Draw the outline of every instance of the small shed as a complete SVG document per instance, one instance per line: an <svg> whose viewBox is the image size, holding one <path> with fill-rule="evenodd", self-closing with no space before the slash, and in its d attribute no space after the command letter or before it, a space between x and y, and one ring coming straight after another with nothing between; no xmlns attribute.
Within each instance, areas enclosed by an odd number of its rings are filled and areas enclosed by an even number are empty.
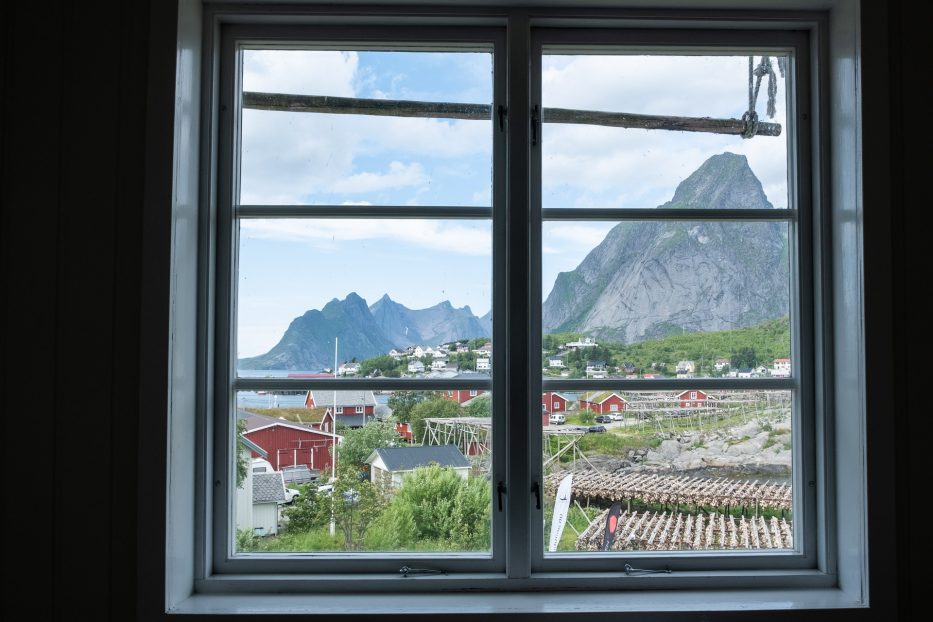
<svg viewBox="0 0 933 622"><path fill-rule="evenodd" d="M281 472L277 471L270 473L253 473L252 505L253 515L252 527L257 535L277 535L279 516L279 504L286 502L284 481Z"/></svg>
<svg viewBox="0 0 933 622"><path fill-rule="evenodd" d="M371 466L371 481L376 482L388 483L395 487L400 486L404 476L418 468L436 464L441 467L451 468L465 479L469 476L470 462L455 445L429 445L409 447L381 448L375 449L365 461Z"/></svg>

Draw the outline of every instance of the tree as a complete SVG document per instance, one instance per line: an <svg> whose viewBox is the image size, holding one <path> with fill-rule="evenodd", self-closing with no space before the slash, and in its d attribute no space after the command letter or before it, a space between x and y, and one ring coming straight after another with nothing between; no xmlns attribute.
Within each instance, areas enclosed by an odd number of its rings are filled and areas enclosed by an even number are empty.
<svg viewBox="0 0 933 622"><path fill-rule="evenodd" d="M246 432L246 421L238 418L236 426L236 434L237 438L236 445L236 480L237 488L241 488L248 474L250 466L250 462L249 453L246 449L241 440L241 435Z"/></svg>
<svg viewBox="0 0 933 622"><path fill-rule="evenodd" d="M379 536L378 548L406 548L414 546L459 550L483 550L489 547L489 535L491 504L490 483L482 478L463 478L454 470L433 465L419 468L405 478L373 531Z"/></svg>
<svg viewBox="0 0 933 622"><path fill-rule="evenodd" d="M331 506L336 527L342 531L346 551L359 548L363 542L367 531L373 521L379 517L385 507L385 497L371 481L360 478L361 473L352 464L340 468L331 498ZM325 505L325 517L327 511Z"/></svg>
<svg viewBox="0 0 933 622"><path fill-rule="evenodd" d="M491 417L491 393L485 393L472 399L465 409L467 416L474 417Z"/></svg>
<svg viewBox="0 0 933 622"><path fill-rule="evenodd" d="M368 377L377 374L386 375L390 372L396 369L399 363L392 357L388 355L382 355L361 361L360 376Z"/></svg>
<svg viewBox="0 0 933 622"><path fill-rule="evenodd" d="M457 402L443 399L436 395L419 403L411 410L408 420L412 427L413 437L416 441L422 438L424 434L426 425L425 420L429 418L454 418L462 415L461 408Z"/></svg>
<svg viewBox="0 0 933 622"><path fill-rule="evenodd" d="M388 405L392 412L393 417L400 422L408 422L413 408L418 404L434 394L434 392L428 391L395 391L389 398Z"/></svg>
<svg viewBox="0 0 933 622"><path fill-rule="evenodd" d="M365 464L365 461L376 448L393 447L399 444L400 437L391 423L379 421L371 421L360 428L347 430L344 434L343 439L337 447L338 457L338 464L355 465L359 467Z"/></svg>
<svg viewBox="0 0 933 622"><path fill-rule="evenodd" d="M752 368L757 365L757 358L756 349L749 347L743 347L738 350L733 352L730 359L730 365L733 369Z"/></svg>
<svg viewBox="0 0 933 622"><path fill-rule="evenodd" d="M316 484L310 483L299 486L300 494L284 510L283 515L288 519L286 531L290 533L305 533L324 526L329 522L330 514L329 504L326 497L318 494Z"/></svg>

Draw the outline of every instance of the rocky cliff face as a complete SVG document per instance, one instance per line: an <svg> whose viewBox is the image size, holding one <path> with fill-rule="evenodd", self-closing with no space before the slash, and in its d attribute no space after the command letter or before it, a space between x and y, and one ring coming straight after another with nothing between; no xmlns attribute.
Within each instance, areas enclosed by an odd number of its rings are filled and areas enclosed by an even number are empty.
<svg viewBox="0 0 933 622"><path fill-rule="evenodd" d="M559 275L543 307L544 332L581 331L606 339L631 342L687 331L713 331L749 326L788 314L788 282L787 231L784 223L748 222L624 222L613 228L576 269ZM772 209L744 156L726 153L712 157L677 187L673 199L660 207L682 209Z"/></svg>

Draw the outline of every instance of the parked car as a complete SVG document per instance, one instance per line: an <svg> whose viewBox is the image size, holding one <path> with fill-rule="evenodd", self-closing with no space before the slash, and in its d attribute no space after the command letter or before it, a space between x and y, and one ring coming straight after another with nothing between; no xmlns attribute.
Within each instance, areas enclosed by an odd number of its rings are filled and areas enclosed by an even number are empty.
<svg viewBox="0 0 933 622"><path fill-rule="evenodd" d="M605 426L601 425L593 425L588 428L587 431L593 433L598 433L607 432L607 428Z"/></svg>
<svg viewBox="0 0 933 622"><path fill-rule="evenodd" d="M550 424L566 424L566 419L565 415L558 413L554 413L549 416L549 420Z"/></svg>
<svg viewBox="0 0 933 622"><path fill-rule="evenodd" d="M615 413L611 413L608 415L612 421L624 421L624 416L622 413L616 412Z"/></svg>
<svg viewBox="0 0 933 622"><path fill-rule="evenodd" d="M290 466L284 467L281 470L285 483L300 484L305 483L317 478L318 473L312 472L307 465L294 465Z"/></svg>
<svg viewBox="0 0 933 622"><path fill-rule="evenodd" d="M285 499L284 503L291 503L295 497L300 496L300 490L293 488L285 488Z"/></svg>
<svg viewBox="0 0 933 622"><path fill-rule="evenodd" d="M595 417L595 421L598 423L609 423L613 420L611 416L607 414L602 414L604 415L599 415Z"/></svg>

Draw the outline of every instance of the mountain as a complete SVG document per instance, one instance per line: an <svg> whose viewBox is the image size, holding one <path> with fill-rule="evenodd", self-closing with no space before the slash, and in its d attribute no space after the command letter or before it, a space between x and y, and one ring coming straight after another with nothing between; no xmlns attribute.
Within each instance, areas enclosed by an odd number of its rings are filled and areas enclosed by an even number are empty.
<svg viewBox="0 0 933 622"><path fill-rule="evenodd" d="M788 262L787 225L779 222L712 222L626 221L613 228L573 271L560 273L542 308L544 332L578 331L609 340L629 343L689 331L715 331L750 326L788 314ZM678 209L772 209L745 156L725 153L711 157L679 185L672 199L659 207Z"/></svg>
<svg viewBox="0 0 933 622"><path fill-rule="evenodd" d="M385 354L390 350L416 344L431 345L457 340L492 335L485 328L482 320L474 315L468 306L456 309L447 300L427 309L412 310L392 300L387 294L371 306L356 293L351 293L343 300L333 299L320 310L310 310L292 321L279 342L267 354L238 360L238 369L316 370L333 367L334 337L339 338L339 360L363 359Z"/></svg>
<svg viewBox="0 0 933 622"><path fill-rule="evenodd" d="M412 310L394 301L387 294L370 307L373 317L387 339L399 346L423 344L439 344L464 339L491 335L491 331L486 331L481 320L474 315L469 306L454 308L448 300L426 309Z"/></svg>

